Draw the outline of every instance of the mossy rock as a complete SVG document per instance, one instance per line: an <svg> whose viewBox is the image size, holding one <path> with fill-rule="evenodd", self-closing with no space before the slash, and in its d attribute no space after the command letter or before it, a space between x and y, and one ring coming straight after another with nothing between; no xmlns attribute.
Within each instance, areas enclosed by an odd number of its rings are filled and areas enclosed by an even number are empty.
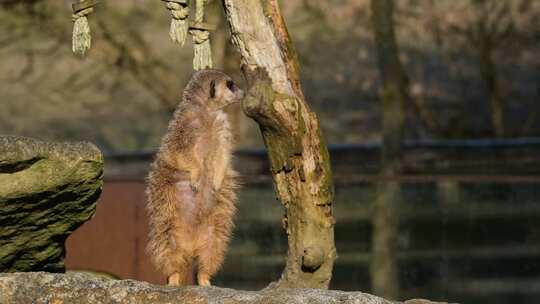
<svg viewBox="0 0 540 304"><path fill-rule="evenodd" d="M41 271L60 272L64 271L65 241L68 236L94 214L97 200L101 192L104 161L101 153L97 147L88 142L66 143L54 143L16 136L0 136L0 272L33 271Z"/></svg>

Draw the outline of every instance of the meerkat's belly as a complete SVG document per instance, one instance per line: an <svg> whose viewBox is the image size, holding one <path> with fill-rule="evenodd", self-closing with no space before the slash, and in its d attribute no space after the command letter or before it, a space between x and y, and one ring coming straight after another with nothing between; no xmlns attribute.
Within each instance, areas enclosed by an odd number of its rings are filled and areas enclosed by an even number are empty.
<svg viewBox="0 0 540 304"><path fill-rule="evenodd" d="M196 221L198 214L196 198L196 194L193 190L190 184L189 180L180 180L175 183L176 201L181 203L181 211L179 214L181 217L181 222L190 225L196 224Z"/></svg>
<svg viewBox="0 0 540 304"><path fill-rule="evenodd" d="M226 173L230 166L231 150L230 145L224 138L224 132L214 132L210 138L201 138L201 141L198 145L198 153L201 162L200 167L200 177L198 183L198 190L195 194L198 211L202 217L213 209L216 203L216 195L220 188Z"/></svg>

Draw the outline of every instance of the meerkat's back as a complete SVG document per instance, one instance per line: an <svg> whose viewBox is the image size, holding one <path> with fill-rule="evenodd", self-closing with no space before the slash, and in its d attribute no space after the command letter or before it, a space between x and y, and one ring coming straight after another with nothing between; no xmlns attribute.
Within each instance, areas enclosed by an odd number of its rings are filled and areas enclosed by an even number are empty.
<svg viewBox="0 0 540 304"><path fill-rule="evenodd" d="M232 218L235 212L236 188L236 172L231 168L232 140L228 119L222 108L243 98L243 93L226 74L215 70L204 70L195 73L185 89L182 100L175 112L150 171L147 181L147 211L149 216L150 228L148 251L157 267L166 274L170 285L185 285L192 281L193 268L196 264L197 282L201 285L210 285L210 279L221 266L227 247L233 223Z"/></svg>

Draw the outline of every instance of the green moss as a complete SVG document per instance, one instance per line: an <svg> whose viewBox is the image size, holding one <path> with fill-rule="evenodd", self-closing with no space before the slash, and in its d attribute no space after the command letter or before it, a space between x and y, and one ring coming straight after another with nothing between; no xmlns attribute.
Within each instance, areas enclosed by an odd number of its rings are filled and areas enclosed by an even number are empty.
<svg viewBox="0 0 540 304"><path fill-rule="evenodd" d="M4 164L4 168L13 168L8 172L0 173L0 221L3 227L0 231L0 272L52 270L62 270L64 261L64 243L69 234L91 217L95 210L96 202L102 186L103 163L101 153L92 145L87 143L59 144L39 141L27 138L5 137L0 136L0 163ZM23 162L28 165L14 165ZM24 161L28 159L36 160L31 162Z"/></svg>

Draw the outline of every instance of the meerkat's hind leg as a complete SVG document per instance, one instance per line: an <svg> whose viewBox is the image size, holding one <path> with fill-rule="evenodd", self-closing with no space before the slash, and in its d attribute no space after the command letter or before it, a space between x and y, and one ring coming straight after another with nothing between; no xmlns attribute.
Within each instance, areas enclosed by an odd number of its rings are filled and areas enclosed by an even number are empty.
<svg viewBox="0 0 540 304"><path fill-rule="evenodd" d="M212 286L210 281L210 277L208 274L204 273L198 273L197 278L198 285L203 286Z"/></svg>
<svg viewBox="0 0 540 304"><path fill-rule="evenodd" d="M225 212L218 212L209 216L206 229L201 231L200 238L205 240L205 246L200 249L197 255L198 261L198 267L197 280L199 285L206 286L211 286L210 280L213 275L218 271L222 264L225 257L232 226L229 219L230 215Z"/></svg>
<svg viewBox="0 0 540 304"><path fill-rule="evenodd" d="M194 271L192 266L190 265L186 265L186 267L183 267L176 272L175 272L168 276L167 281L167 285L174 286L178 286L193 285L194 283Z"/></svg>
<svg viewBox="0 0 540 304"><path fill-rule="evenodd" d="M219 238L210 232L204 237L207 241L204 247L199 251L198 256L198 264L197 281L198 285L205 286L211 286L210 282L211 278L219 269L222 263L224 258L225 250L222 240L216 239ZM208 230L212 230L211 228Z"/></svg>
<svg viewBox="0 0 540 304"><path fill-rule="evenodd" d="M205 248L199 253L199 268L197 274L197 281L198 285L205 286L211 286L211 279L214 274L218 271L224 259L225 252L226 246L225 241L220 240L212 242Z"/></svg>
<svg viewBox="0 0 540 304"><path fill-rule="evenodd" d="M179 286L180 284L180 273L176 272L169 276L167 280L167 284L171 286Z"/></svg>

